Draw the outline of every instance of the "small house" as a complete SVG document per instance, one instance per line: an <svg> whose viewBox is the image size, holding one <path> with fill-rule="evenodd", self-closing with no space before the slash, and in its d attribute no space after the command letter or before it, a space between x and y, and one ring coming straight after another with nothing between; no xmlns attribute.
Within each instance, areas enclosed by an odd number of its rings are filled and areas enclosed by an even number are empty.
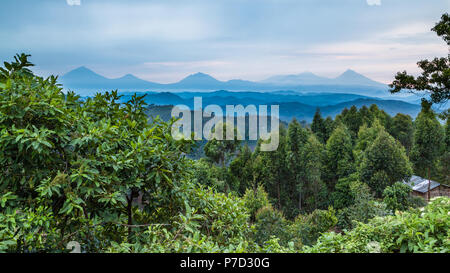
<svg viewBox="0 0 450 273"><path fill-rule="evenodd" d="M426 201L428 198L428 191L430 191L430 199L439 196L445 196L450 197L450 187L446 185L441 184L435 181L426 179L418 176L413 175L408 181L403 182L412 188L412 195L417 196L424 198Z"/></svg>

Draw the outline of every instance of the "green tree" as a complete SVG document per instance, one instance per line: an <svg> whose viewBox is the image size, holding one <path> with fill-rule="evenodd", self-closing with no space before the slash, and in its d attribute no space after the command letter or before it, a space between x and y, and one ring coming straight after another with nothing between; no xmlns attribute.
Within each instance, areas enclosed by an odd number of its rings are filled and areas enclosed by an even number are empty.
<svg viewBox="0 0 450 273"><path fill-rule="evenodd" d="M320 208L324 207L327 202L327 188L321 177L323 166L323 162L325 154L325 150L323 146L317 139L315 135L311 135L308 139L303 148L302 155L303 162L304 167L303 172L304 170L305 197L304 197L307 211L311 211Z"/></svg>
<svg viewBox="0 0 450 273"><path fill-rule="evenodd" d="M354 161L352 151L352 142L350 134L347 129L345 125L339 124L333 132L327 142L326 146L326 150L324 170L324 179L327 183L328 189L333 192L335 184L339 179L347 176L354 171Z"/></svg>
<svg viewBox="0 0 450 273"><path fill-rule="evenodd" d="M409 115L406 115L399 113L393 118L391 130L389 131L391 135L401 143L405 148L408 154L409 154L411 148L413 143L413 139L414 129L412 119Z"/></svg>
<svg viewBox="0 0 450 273"><path fill-rule="evenodd" d="M225 183L225 192L229 192L230 188L236 190L233 184L230 185L230 180L232 180L228 175L228 171L226 166L234 155L235 155L236 151L240 146L241 142L238 138L237 133L237 129L232 126L234 131L234 136L233 140L225 139L227 127L230 127L225 123L217 126L223 126L222 139L218 139L216 132L216 128L213 129L214 138L208 141L204 147L204 152L206 157L212 162L220 166L222 174L220 179L229 183Z"/></svg>
<svg viewBox="0 0 450 273"><path fill-rule="evenodd" d="M324 121L325 132L324 139L324 143L326 143L331 135L335 128L335 123L332 118L328 116Z"/></svg>
<svg viewBox="0 0 450 273"><path fill-rule="evenodd" d="M289 199L290 205L293 208L297 207L297 210L290 212L285 211L288 217L295 217L296 214L303 209L301 205L305 203L305 194L307 190L307 185L305 177L305 162L303 156L303 150L308 138L308 131L304 128L294 119L289 125L288 130L287 150L286 161L289 173L286 181L285 182Z"/></svg>
<svg viewBox="0 0 450 273"><path fill-rule="evenodd" d="M398 93L405 89L412 93L419 92L425 92L430 95L429 103L446 103L450 97L450 53L447 57L435 58L432 60L420 60L417 64L422 71L421 75L417 77L410 75L408 75L406 71L398 72L390 86L392 88L391 93ZM442 37L445 42L450 46L450 17L448 13L444 13L439 22L432 29L438 36Z"/></svg>
<svg viewBox="0 0 450 273"><path fill-rule="evenodd" d="M402 210L400 211L407 209L409 206L408 202L410 194L412 190L409 186L400 182L396 182L391 186L386 187L383 192L383 202L387 205L387 209L388 209L394 212L397 210Z"/></svg>
<svg viewBox="0 0 450 273"><path fill-rule="evenodd" d="M287 132L283 125L280 125L279 132L279 145L277 151L267 152L260 151L260 145L262 141L260 140L255 150L254 170L253 174L254 178L253 186L258 185L255 183L261 183L268 193L270 201L280 210L293 208L288 204L291 200L289 197L291 193L287 191L288 187L286 181L288 178L288 171L286 159L287 147Z"/></svg>
<svg viewBox="0 0 450 273"><path fill-rule="evenodd" d="M412 174L412 170L411 165L407 157L403 146L385 131L383 129L372 144L363 152L361 162L358 168L361 180L368 184L377 196L381 196L382 192L386 187L395 183L409 178Z"/></svg>
<svg viewBox="0 0 450 273"><path fill-rule="evenodd" d="M327 131L325 126L325 122L321 115L320 110L318 107L314 116L313 121L311 125L311 129L313 133L317 136L318 140L322 142L322 143L326 143Z"/></svg>
<svg viewBox="0 0 450 273"><path fill-rule="evenodd" d="M253 177L253 160L254 158L252 152L247 143L241 147L239 152L235 159L231 162L229 167L231 174L238 182L239 187L238 188L238 192L242 195L245 193L247 189L253 185L254 178Z"/></svg>
<svg viewBox="0 0 450 273"><path fill-rule="evenodd" d="M422 101L422 109L415 121L414 143L410 155L411 161L413 162L415 171L418 175L431 179L432 173L435 171L437 160L443 151L444 132L440 124L431 108L431 104L426 101Z"/></svg>

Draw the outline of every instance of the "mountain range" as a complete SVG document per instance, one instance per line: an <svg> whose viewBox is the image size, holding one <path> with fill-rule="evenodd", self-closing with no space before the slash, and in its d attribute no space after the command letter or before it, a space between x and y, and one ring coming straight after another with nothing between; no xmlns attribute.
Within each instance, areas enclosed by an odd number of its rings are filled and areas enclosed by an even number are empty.
<svg viewBox="0 0 450 273"><path fill-rule="evenodd" d="M187 105L192 111L194 108L194 97L202 97L202 104L203 108L212 104L219 105L225 114L226 109L226 105L241 105L246 106L250 104L255 105L275 105L279 105L280 113L280 119L287 122L294 118L311 122L317 107L321 110L323 116L329 116L334 117L344 109L354 106L360 108L364 106L369 107L374 104L392 116L394 116L398 113L408 114L414 119L420 111L420 105L392 99L387 100L354 94L334 93L310 93L304 94L288 91L266 92L234 92L223 90L211 92L180 92L176 93L166 92L145 92L146 96L144 98L145 102L150 105L153 113L161 114L163 116L168 116L167 109L171 109L173 105ZM122 102L128 101L134 93L130 92L123 92L121 98Z"/></svg>
<svg viewBox="0 0 450 273"><path fill-rule="evenodd" d="M180 81L173 83L165 84L147 81L130 74L114 79L107 78L85 67L79 67L62 76L60 80L66 90L73 90L82 95L92 95L93 93L111 90L128 91L209 91L218 90L241 91L267 91L290 90L300 92L350 93L374 96L381 96L387 94L387 86L381 83L372 80L352 70L348 70L336 78L332 79L318 76L312 73L308 72L296 75L287 75L275 76L259 82L236 79L225 81L220 81L209 75L200 72L188 76Z"/></svg>

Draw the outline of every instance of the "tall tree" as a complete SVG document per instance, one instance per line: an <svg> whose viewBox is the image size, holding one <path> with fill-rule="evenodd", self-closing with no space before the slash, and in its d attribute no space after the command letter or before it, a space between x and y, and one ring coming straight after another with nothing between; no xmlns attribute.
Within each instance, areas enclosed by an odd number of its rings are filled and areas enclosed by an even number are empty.
<svg viewBox="0 0 450 273"><path fill-rule="evenodd" d="M412 93L421 92L425 92L430 95L429 102L434 103L446 103L450 97L450 54L446 57L437 57L432 60L422 60L417 63L420 69L422 69L422 74L417 77L410 75L405 71L396 73L395 80L390 84L392 94L393 93L397 93L405 89ZM431 30L435 32L439 36L450 46L450 17L448 13L442 15L441 19Z"/></svg>
<svg viewBox="0 0 450 273"><path fill-rule="evenodd" d="M346 126L341 123L336 128L328 140L326 146L326 151L324 171L324 178L327 183L329 191L333 191L335 184L339 179L348 175L354 171L354 163L352 151L352 140L349 132Z"/></svg>
<svg viewBox="0 0 450 273"><path fill-rule="evenodd" d="M326 143L331 135L335 128L335 123L331 117L329 116L324 120L325 134L324 139L324 143Z"/></svg>
<svg viewBox="0 0 450 273"><path fill-rule="evenodd" d="M405 148L408 154L412 146L413 140L414 129L412 119L409 115L399 113L393 118L392 122L392 126L390 129L389 133L401 143Z"/></svg>
<svg viewBox="0 0 450 273"><path fill-rule="evenodd" d="M416 119L415 124L414 142L411 150L410 157L414 165L415 172L420 175L431 180L432 172L435 171L437 160L443 151L444 132L435 114L431 108L431 104L423 99L422 104L422 109ZM428 200L430 196L430 192L428 190Z"/></svg>
<svg viewBox="0 0 450 273"><path fill-rule="evenodd" d="M318 140L322 142L322 143L326 143L326 137L327 133L324 120L321 115L320 110L320 108L317 108L317 109L314 116L313 121L311 125L311 129L313 133L317 136Z"/></svg>
<svg viewBox="0 0 450 273"><path fill-rule="evenodd" d="M325 151L323 144L319 142L314 134L309 136L309 137L303 148L302 153L303 166L305 191L304 192L304 201L306 205L306 208L309 212L319 208L322 208L325 203L327 195L327 189L321 178L321 176Z"/></svg>
<svg viewBox="0 0 450 273"><path fill-rule="evenodd" d="M261 140L259 141L255 151L254 170L253 175L256 180L261 182L266 190L272 203L274 203L279 210L290 207L288 204L290 200L289 193L286 189L287 173L287 164L286 160L287 144L287 134L286 130L282 124L280 124L280 128L279 145L276 151L266 152L260 150Z"/></svg>
<svg viewBox="0 0 450 273"><path fill-rule="evenodd" d="M403 146L384 130L381 130L374 142L363 152L361 162L358 168L358 172L362 181L368 184L378 197L382 196L383 191L386 187L409 178L412 174L412 170L411 165L407 157Z"/></svg>
<svg viewBox="0 0 450 273"><path fill-rule="evenodd" d="M297 207L300 211L302 208L302 204L304 203L303 196L306 189L304 178L304 162L302 157L302 153L303 147L307 141L309 135L308 131L304 128L294 119L289 125L288 129L287 152L287 159L286 161L289 172L288 180L286 180L286 185L289 190L289 198L291 205ZM295 212L289 211L289 215L297 214Z"/></svg>
<svg viewBox="0 0 450 273"><path fill-rule="evenodd" d="M252 152L247 143L241 147L238 154L234 160L230 164L230 172L234 179L238 180L238 192L242 195L245 193L246 189L252 186L253 178L253 156Z"/></svg>

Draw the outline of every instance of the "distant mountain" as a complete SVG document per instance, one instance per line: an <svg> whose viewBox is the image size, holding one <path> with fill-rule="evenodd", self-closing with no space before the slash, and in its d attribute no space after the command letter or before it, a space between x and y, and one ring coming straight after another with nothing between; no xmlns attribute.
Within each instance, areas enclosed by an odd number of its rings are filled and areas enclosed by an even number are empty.
<svg viewBox="0 0 450 273"><path fill-rule="evenodd" d="M84 95L93 94L93 92L98 92L117 89L122 90L146 90L160 87L162 85L155 83L146 81L138 78L133 75L129 74L119 78L113 79L104 77L85 67L79 67L60 77L60 81L63 85L64 88L76 91L81 93Z"/></svg>
<svg viewBox="0 0 450 273"><path fill-rule="evenodd" d="M178 82L174 84L171 85L175 85L181 88L207 88L211 86L217 86L223 84L223 82L219 81L211 76L207 74L201 73L200 72L195 74L190 75Z"/></svg>
<svg viewBox="0 0 450 273"><path fill-rule="evenodd" d="M352 93L362 95L377 96L384 95L387 91L387 87L351 70L347 71L335 79L330 79L317 76L312 73L308 72L297 75L280 76L276 76L262 82L254 82L245 80L237 79L226 81L220 81L209 75L204 73L197 73L190 75L178 82L167 84L163 84L147 81L130 74L124 76L119 78L112 79L104 77L85 67L81 67L67 73L59 79L65 89L73 90L82 95L91 95L96 92L100 92L117 89L121 91L211 91L223 89L234 91L267 91L290 90L300 92Z"/></svg>
<svg viewBox="0 0 450 273"><path fill-rule="evenodd" d="M268 83L280 85L281 84L294 86L301 85L336 85L359 86L384 87L387 85L377 82L369 78L350 69L349 69L336 78L327 78L318 76L310 72L307 72L295 75L285 75L273 76L261 82Z"/></svg>
<svg viewBox="0 0 450 273"><path fill-rule="evenodd" d="M408 114L414 119L420 111L420 105L405 102L397 100L386 100L352 94L340 94L326 93L316 94L312 93L304 94L299 93L295 94L278 92L274 93L268 92L233 92L223 90L212 92L183 92L177 93L163 92L159 93L149 92L144 100L150 105L154 105L156 109L160 109L156 106L173 105L182 104L194 109L194 97L201 96L203 109L208 105L215 104L221 106L224 112L226 105L242 105L246 106L250 104L257 105L275 105L279 105L280 113L280 119L284 121L289 121L294 117L300 120L311 121L317 108L320 108L323 116L329 116L334 117L344 109L352 107L354 105L358 108L365 106L369 107L373 104L375 104L392 116L398 113ZM127 93L123 94L122 101L130 100L131 94Z"/></svg>
<svg viewBox="0 0 450 273"><path fill-rule="evenodd" d="M350 69L349 69L336 78L332 80L332 84L352 85L371 86L387 86L383 84L372 80L368 78L363 75L356 72Z"/></svg>
<svg viewBox="0 0 450 273"><path fill-rule="evenodd" d="M271 77L261 82L266 83L280 84L287 85L313 85L320 84L318 85L326 84L330 83L331 80L327 78L318 76L310 72L305 72L300 74L294 75L280 75Z"/></svg>

